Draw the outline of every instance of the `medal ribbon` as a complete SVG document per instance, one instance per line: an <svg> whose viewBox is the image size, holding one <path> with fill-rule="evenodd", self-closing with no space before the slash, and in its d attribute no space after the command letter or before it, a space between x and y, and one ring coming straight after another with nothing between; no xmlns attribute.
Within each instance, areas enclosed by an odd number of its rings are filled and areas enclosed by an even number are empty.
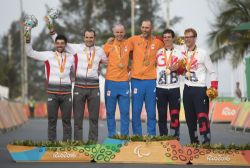
<svg viewBox="0 0 250 168"><path fill-rule="evenodd" d="M116 45L113 45L115 49L115 51L121 63L122 57L123 59L122 46L122 42L120 46Z"/></svg>
<svg viewBox="0 0 250 168"><path fill-rule="evenodd" d="M190 60L189 62L188 55L188 51L185 52L186 62L186 69L189 73L191 66L191 65L194 59L196 51L196 47L194 51L193 52L193 53L190 58Z"/></svg>
<svg viewBox="0 0 250 168"><path fill-rule="evenodd" d="M174 49L172 49L170 54L168 58L166 52L166 49L164 49L164 56L166 63L166 69L169 69L171 65L172 56L173 50Z"/></svg>
<svg viewBox="0 0 250 168"><path fill-rule="evenodd" d="M86 57L88 61L88 69L91 69L93 64L94 59L96 50L95 51L95 47L94 47L92 55L90 51L90 54L88 54L88 52L86 48L85 47L86 53Z"/></svg>
<svg viewBox="0 0 250 168"><path fill-rule="evenodd" d="M55 54L59 67L60 73L63 73L65 69L66 62L67 56L66 58L66 54L65 52L64 58L63 60L62 53L61 54L61 60L62 60L61 62L57 53L57 52L56 50Z"/></svg>
<svg viewBox="0 0 250 168"><path fill-rule="evenodd" d="M145 51L144 54L144 62L146 60L150 61L148 60L150 53L150 48L152 39L151 36L149 40L147 40L146 45ZM144 39L144 41L145 41L145 40Z"/></svg>

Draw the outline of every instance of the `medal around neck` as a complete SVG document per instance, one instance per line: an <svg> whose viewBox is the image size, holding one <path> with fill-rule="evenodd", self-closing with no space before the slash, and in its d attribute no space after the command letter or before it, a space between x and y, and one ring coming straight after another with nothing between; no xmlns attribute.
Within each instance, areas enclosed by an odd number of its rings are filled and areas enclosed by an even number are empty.
<svg viewBox="0 0 250 168"><path fill-rule="evenodd" d="M145 60L144 63L145 66L149 66L150 63L149 60Z"/></svg>
<svg viewBox="0 0 250 168"><path fill-rule="evenodd" d="M119 63L118 67L122 70L123 68L124 70L125 65L123 63Z"/></svg>
<svg viewBox="0 0 250 168"><path fill-rule="evenodd" d="M50 30L53 26L54 21L58 18L60 14L59 10L53 8L49 9L48 14L47 16L46 16L48 20L48 27Z"/></svg>
<svg viewBox="0 0 250 168"><path fill-rule="evenodd" d="M26 15L24 19L25 32L24 35L26 38L30 38L31 33L31 29L37 26L38 25L38 21L36 17L33 15Z"/></svg>

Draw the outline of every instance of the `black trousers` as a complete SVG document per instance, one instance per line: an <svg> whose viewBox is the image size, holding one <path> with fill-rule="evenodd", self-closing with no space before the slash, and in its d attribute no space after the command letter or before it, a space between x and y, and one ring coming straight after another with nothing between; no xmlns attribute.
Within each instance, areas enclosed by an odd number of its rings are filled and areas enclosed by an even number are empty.
<svg viewBox="0 0 250 168"><path fill-rule="evenodd" d="M184 87L183 96L183 101L185 113L186 122L188 127L190 139L191 143L199 143L198 135L197 130L197 121L198 121L201 140L203 144L208 143L210 143L211 138L210 131L210 125L208 116L209 110L209 99L206 93L207 88L205 87L194 87L185 85Z"/></svg>
<svg viewBox="0 0 250 168"><path fill-rule="evenodd" d="M174 136L179 137L179 132L180 124L179 120L180 104L180 88L166 89L160 88L156 88L156 94L158 113L158 121L160 136L167 135L168 135L167 120L167 116L168 106L169 106L171 122L170 123L170 135Z"/></svg>
<svg viewBox="0 0 250 168"><path fill-rule="evenodd" d="M64 141L69 140L71 140L72 134L71 120L72 108L72 98L71 94L48 94L47 104L48 118L48 139L52 141L56 140L57 138L56 127L57 125L58 113L59 107L60 109L62 114L63 134L63 139Z"/></svg>
<svg viewBox="0 0 250 168"><path fill-rule="evenodd" d="M83 124L84 108L87 100L87 104L89 113L89 133L88 138L90 141L97 142L98 140L98 121L99 117L100 101L100 95L99 88L81 88L75 87L74 89L73 104L74 124L74 139L77 140L82 140L83 138Z"/></svg>

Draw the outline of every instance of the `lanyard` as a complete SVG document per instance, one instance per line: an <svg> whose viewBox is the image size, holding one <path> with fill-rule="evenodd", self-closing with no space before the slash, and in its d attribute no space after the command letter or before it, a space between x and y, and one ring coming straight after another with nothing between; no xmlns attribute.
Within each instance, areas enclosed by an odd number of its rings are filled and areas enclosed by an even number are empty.
<svg viewBox="0 0 250 168"><path fill-rule="evenodd" d="M122 48L122 42L120 46L116 45L113 45L115 49L115 51L120 61L121 61L123 57Z"/></svg>
<svg viewBox="0 0 250 168"><path fill-rule="evenodd" d="M190 60L189 62L188 55L188 51L185 52L186 62L186 69L189 73L191 66L191 65L194 59L196 51L196 46L195 49L194 49L192 54L190 58Z"/></svg>
<svg viewBox="0 0 250 168"><path fill-rule="evenodd" d="M88 69L91 69L92 67L95 55L95 47L94 47L92 55L91 52L89 54L88 52L86 48L85 47L87 62L88 60Z"/></svg>
<svg viewBox="0 0 250 168"><path fill-rule="evenodd" d="M56 50L55 54L59 67L60 73L63 73L65 69L66 62L67 56L66 58L66 54L65 52L64 58L63 60L62 53L61 54L61 62L57 53L57 52Z"/></svg>
<svg viewBox="0 0 250 168"><path fill-rule="evenodd" d="M166 69L169 69L171 65L172 56L173 50L174 49L171 49L171 53L170 53L169 57L167 57L166 50L165 48L164 50L164 56L166 63Z"/></svg>

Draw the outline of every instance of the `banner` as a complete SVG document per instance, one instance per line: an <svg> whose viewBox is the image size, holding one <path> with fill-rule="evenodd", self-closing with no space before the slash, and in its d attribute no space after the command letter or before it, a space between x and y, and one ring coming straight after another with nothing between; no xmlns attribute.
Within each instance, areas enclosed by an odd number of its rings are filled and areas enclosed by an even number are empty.
<svg viewBox="0 0 250 168"><path fill-rule="evenodd" d="M211 118L212 122L231 122L236 115L237 113L240 109L242 104L235 104L232 102L215 102L215 105L212 114Z"/></svg>

